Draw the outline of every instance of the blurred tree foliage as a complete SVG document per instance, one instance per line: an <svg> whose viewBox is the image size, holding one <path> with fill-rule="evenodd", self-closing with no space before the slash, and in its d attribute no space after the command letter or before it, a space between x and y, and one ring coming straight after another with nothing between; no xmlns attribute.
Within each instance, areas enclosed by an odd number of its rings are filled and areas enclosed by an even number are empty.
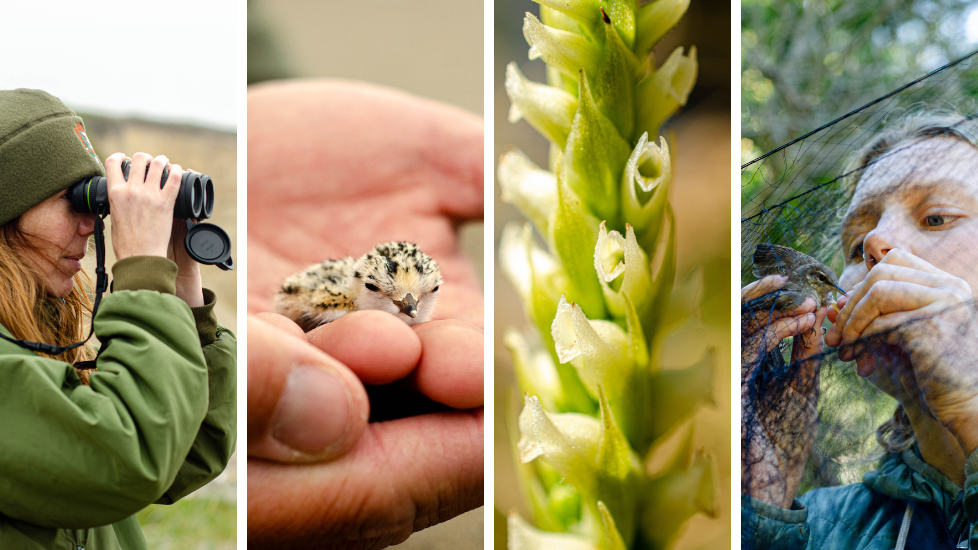
<svg viewBox="0 0 978 550"><path fill-rule="evenodd" d="M968 16L978 7L978 3L955 0L884 0L877 2L856 2L849 0L742 0L742 157L746 162L950 61L974 50L978 44L970 42L967 30Z"/></svg>

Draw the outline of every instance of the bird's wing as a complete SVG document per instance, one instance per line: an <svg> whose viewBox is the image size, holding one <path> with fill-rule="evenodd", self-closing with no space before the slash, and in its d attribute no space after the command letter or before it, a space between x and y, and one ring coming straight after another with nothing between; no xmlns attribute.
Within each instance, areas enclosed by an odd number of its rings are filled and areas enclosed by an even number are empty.
<svg viewBox="0 0 978 550"><path fill-rule="evenodd" d="M804 256L804 255L790 248L773 244L763 243L757 245L753 257L753 275L759 278L770 275L779 274L783 275L786 274L785 267L789 260L796 256Z"/></svg>

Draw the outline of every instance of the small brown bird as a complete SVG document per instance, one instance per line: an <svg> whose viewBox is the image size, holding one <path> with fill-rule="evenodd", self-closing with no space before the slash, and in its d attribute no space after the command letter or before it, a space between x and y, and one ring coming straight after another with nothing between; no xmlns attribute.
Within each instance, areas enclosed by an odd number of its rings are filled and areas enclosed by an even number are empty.
<svg viewBox="0 0 978 550"><path fill-rule="evenodd" d="M788 247L766 243L757 245L753 257L754 266L753 275L759 278L771 275L784 275L788 278L782 288L751 301L749 305L755 312L767 309L791 310L798 307L808 297L815 299L817 308L830 302L832 291L846 292L839 286L838 278L832 270L814 258Z"/></svg>

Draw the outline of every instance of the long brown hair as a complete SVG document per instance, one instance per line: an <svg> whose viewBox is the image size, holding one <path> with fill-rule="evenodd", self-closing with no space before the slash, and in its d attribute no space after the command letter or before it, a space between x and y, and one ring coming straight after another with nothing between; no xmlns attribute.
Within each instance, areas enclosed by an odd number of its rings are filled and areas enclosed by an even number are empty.
<svg viewBox="0 0 978 550"><path fill-rule="evenodd" d="M81 340L87 337L92 305L93 281L83 269L73 277L74 284L70 294L64 298L50 296L45 290L42 275L25 253L36 249L29 236L18 229L19 218L0 226L0 324L16 338L59 345L67 345ZM96 352L90 343L56 356L44 355L68 363L93 359ZM83 383L88 384L88 371L77 371Z"/></svg>

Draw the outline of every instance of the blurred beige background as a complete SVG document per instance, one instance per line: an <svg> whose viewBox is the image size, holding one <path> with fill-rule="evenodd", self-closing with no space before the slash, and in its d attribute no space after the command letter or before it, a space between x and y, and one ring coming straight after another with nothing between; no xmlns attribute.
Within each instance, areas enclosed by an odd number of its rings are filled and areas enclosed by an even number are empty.
<svg viewBox="0 0 978 550"><path fill-rule="evenodd" d="M249 5L249 84L260 78L319 77L363 80L401 89L417 95L449 103L479 115L483 115L483 9L483 2L447 0L429 0L417 2L396 2L388 0L360 0L351 3L331 0L250 0ZM439 549L463 550L483 547L483 509L479 508L447 522L416 533L403 543L394 547L402 550ZM483 274L483 223L472 223L461 227L462 246L473 262L481 281Z"/></svg>
<svg viewBox="0 0 978 550"><path fill-rule="evenodd" d="M715 520L698 513L685 526L672 548L730 548L730 364L730 198L731 194L730 89L730 3L722 0L693 0L685 16L654 50L660 64L677 46L697 46L699 75L686 107L665 126L675 132L669 143L677 156L670 200L676 214L678 235L677 282L682 281L697 268L704 271L704 298L700 313L704 324L700 330L681 330L669 337L662 368L691 366L698 358L704 342L716 347L718 353L713 395L716 404L703 407L694 415L694 447L706 449L717 460L719 489L716 500L720 514ZM507 146L517 146L539 166L547 166L548 146L546 140L524 121L512 125L507 119L510 103L504 88L505 66L514 60L529 80L545 82L545 66L541 60L528 61L528 46L522 34L523 16L527 11L539 16L539 6L529 0L494 0L494 151L496 160ZM518 296L495 262L494 373L495 386L494 453L495 468L494 495L497 521L505 522L505 514L515 508L528 518L517 484L510 441L503 425L508 403L512 403L515 381L510 357L501 340L507 327L528 327ZM494 241L496 245L505 223L523 219L515 208L502 202L498 185L494 185ZM497 529L496 549L505 548L505 541Z"/></svg>

